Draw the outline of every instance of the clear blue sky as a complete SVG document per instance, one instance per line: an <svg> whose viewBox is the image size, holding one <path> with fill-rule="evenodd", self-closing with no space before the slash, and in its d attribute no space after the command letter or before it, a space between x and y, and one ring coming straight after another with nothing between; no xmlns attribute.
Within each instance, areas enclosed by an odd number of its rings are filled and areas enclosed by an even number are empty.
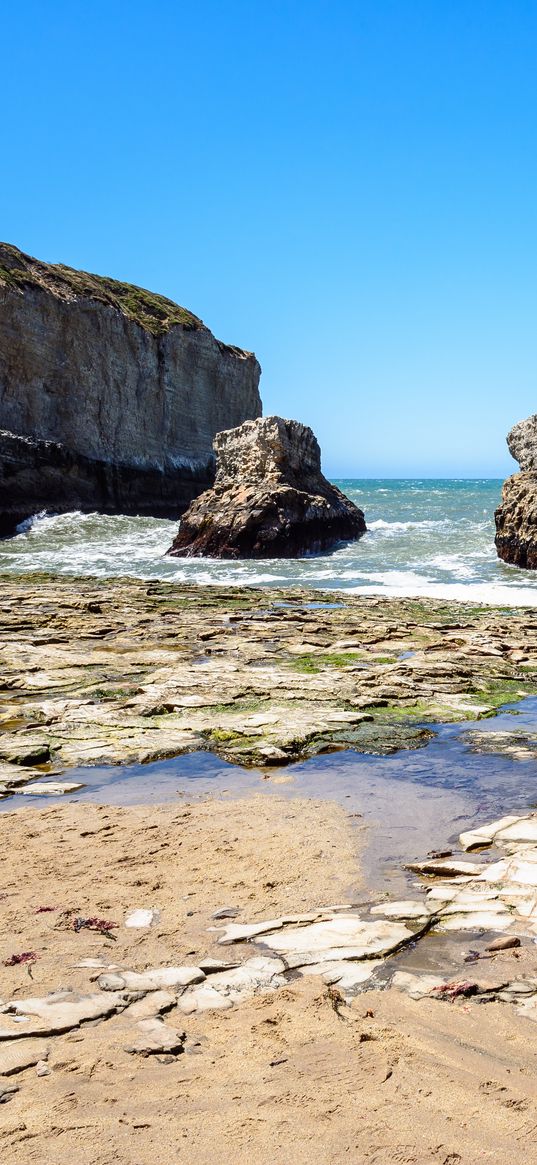
<svg viewBox="0 0 537 1165"><path fill-rule="evenodd" d="M324 469L333 476L501 476L514 467L504 445L510 424L537 410L537 4L532 0L226 0L183 3L179 0L60 0L4 4L2 19L2 156L0 237L35 255L149 286L193 309L221 338L256 351L263 367L264 409L311 423L322 444Z"/></svg>

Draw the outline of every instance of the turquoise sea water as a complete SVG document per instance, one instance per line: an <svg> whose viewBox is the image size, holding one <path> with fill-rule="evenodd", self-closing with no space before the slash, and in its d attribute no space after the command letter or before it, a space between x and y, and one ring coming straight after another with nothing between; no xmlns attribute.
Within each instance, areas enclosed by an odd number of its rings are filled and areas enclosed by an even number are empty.
<svg viewBox="0 0 537 1165"><path fill-rule="evenodd" d="M0 573L40 570L69 574L92 574L100 577L126 575L208 584L289 586L297 583L320 588L400 595L424 595L456 598L502 605L537 605L537 572L522 571L499 561L494 548L494 510L500 501L501 480L433 480L353 479L336 482L364 511L369 531L359 542L343 545L333 552L300 560L229 562L204 559L180 560L165 557L177 527L177 522L117 516L71 514L36 518L14 538L0 543Z"/></svg>

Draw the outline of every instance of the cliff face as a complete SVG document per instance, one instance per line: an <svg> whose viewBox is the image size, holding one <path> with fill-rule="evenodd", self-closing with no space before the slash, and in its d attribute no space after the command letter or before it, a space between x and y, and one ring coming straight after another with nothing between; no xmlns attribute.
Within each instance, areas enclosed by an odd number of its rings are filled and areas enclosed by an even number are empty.
<svg viewBox="0 0 537 1165"><path fill-rule="evenodd" d="M212 440L217 432L260 415L259 364L252 354L219 342L197 317L165 298L130 285L38 261L5 244L0 246L0 533L9 533L16 522L38 510L84 509L175 517L213 480Z"/></svg>
<svg viewBox="0 0 537 1165"><path fill-rule="evenodd" d="M216 476L214 487L193 502L182 519L179 532L169 552L172 556L183 557L259 558L296 557L329 549L341 541L358 539L367 531L363 512L322 475L320 448L312 430L299 422L272 416L248 422L232 430L219 433L215 438Z"/></svg>
<svg viewBox="0 0 537 1165"><path fill-rule="evenodd" d="M501 506L495 511L496 533L495 542L498 556L506 562L523 568L537 570L537 414L515 425L507 437L507 443L512 456L520 463L521 471L513 475L503 483Z"/></svg>

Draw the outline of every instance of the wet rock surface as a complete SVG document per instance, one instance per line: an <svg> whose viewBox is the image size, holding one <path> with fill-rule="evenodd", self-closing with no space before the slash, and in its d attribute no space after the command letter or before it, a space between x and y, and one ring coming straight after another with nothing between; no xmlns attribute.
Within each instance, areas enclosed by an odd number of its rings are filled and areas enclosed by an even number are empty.
<svg viewBox="0 0 537 1165"><path fill-rule="evenodd" d="M339 542L358 539L366 532L364 514L339 490L322 475L320 448L312 430L296 421L271 416L248 422L215 436L216 474L214 486L194 502L183 516L178 534L169 553L177 557L254 558L295 558L329 549Z"/></svg>
<svg viewBox="0 0 537 1165"><path fill-rule="evenodd" d="M108 581L4 576L0 617L0 796L5 797L34 783L66 785L70 766L146 762L204 749L240 764L272 768L331 749L348 748L378 755L423 746L431 737L430 724L480 719L494 715L499 706L536 692L537 614L531 610L506 611L456 604L345 595L345 605L334 606L334 597L318 591L202 588L129 580ZM489 748L494 734L475 736L475 748Z"/></svg>
<svg viewBox="0 0 537 1165"><path fill-rule="evenodd" d="M507 441L510 452L520 466L520 471L507 479L503 484L501 505L495 512L496 532L495 543L499 557L508 563L527 569L537 570L537 413L515 425L508 436Z"/></svg>

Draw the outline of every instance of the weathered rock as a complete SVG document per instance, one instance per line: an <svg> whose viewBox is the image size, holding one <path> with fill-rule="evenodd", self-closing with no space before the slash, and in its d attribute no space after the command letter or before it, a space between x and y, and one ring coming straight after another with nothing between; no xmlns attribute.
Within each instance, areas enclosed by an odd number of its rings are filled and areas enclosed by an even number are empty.
<svg viewBox="0 0 537 1165"><path fill-rule="evenodd" d="M136 1023L137 1035L133 1044L126 1046L125 1050L130 1053L137 1054L144 1056L163 1054L170 1054L175 1055L183 1052L184 1045L186 1038L186 1033L177 1031L158 1018L149 1018Z"/></svg>
<svg viewBox="0 0 537 1165"><path fill-rule="evenodd" d="M178 534L169 553L180 557L259 558L296 557L328 549L341 541L358 539L366 532L364 514L321 474L320 447L311 429L297 422L273 416L243 423L238 427L218 434L214 441L217 466L214 487L192 503L182 520Z"/></svg>
<svg viewBox="0 0 537 1165"><path fill-rule="evenodd" d="M0 535L12 533L18 522L42 509L137 513L176 517L194 497L209 485L213 475L212 440L216 432L260 415L259 366L253 354L219 342L196 316L169 300L132 285L35 260L7 244L0 244Z"/></svg>
<svg viewBox="0 0 537 1165"><path fill-rule="evenodd" d="M507 479L503 485L501 506L495 511L496 533L495 543L499 557L511 564L528 569L537 569L537 413L515 425L508 435L507 442L511 455L519 462L520 471Z"/></svg>
<svg viewBox="0 0 537 1165"><path fill-rule="evenodd" d="M24 1070L46 1060L48 1056L48 1044L42 1040L23 1040L6 1041L0 1045L0 1076L9 1076Z"/></svg>
<svg viewBox="0 0 537 1165"><path fill-rule="evenodd" d="M285 929L267 938L257 937L257 944L275 951L282 955L289 966L298 967L302 965L319 963L325 961L359 960L390 954L413 938L415 933L399 922L385 921L365 921L355 914L345 914L333 918L292 929Z"/></svg>
<svg viewBox="0 0 537 1165"><path fill-rule="evenodd" d="M194 983L202 982L206 976L198 967L184 966L149 969L143 972L136 972L128 970L101 975L98 979L98 984L102 991L119 992L126 990L132 992L145 992L158 991L164 988L182 988Z"/></svg>
<svg viewBox="0 0 537 1165"><path fill-rule="evenodd" d="M30 1016L35 1021L19 1032L10 1031L9 1036L17 1035L23 1038L34 1034L53 1035L67 1031L83 1023L102 1019L124 1009L130 1000L120 993L82 995L75 991L61 990L44 997L10 1001L8 1007L15 1015ZM0 1032L0 1039L8 1038L8 1032Z"/></svg>
<svg viewBox="0 0 537 1165"><path fill-rule="evenodd" d="M537 414L533 414L526 419L515 424L507 436L507 444L512 457L519 463L521 471L537 471Z"/></svg>
<svg viewBox="0 0 537 1165"><path fill-rule="evenodd" d="M516 936L511 935L511 936L500 937L494 940L489 944L488 944L486 949L491 952L496 952L518 947L521 945L521 940Z"/></svg>
<svg viewBox="0 0 537 1165"><path fill-rule="evenodd" d="M147 928L157 923L160 919L160 911L155 908L138 908L128 914L125 919L125 926L128 928Z"/></svg>

